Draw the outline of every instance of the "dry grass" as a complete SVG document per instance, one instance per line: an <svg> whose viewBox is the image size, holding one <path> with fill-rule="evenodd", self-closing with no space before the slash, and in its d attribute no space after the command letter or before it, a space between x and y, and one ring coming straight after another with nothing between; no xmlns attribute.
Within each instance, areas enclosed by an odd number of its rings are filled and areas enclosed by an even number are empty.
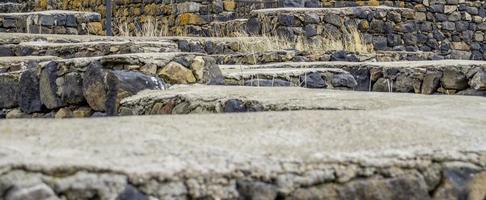
<svg viewBox="0 0 486 200"><path fill-rule="evenodd" d="M340 31L341 34L329 33L321 33L321 37L316 37L309 39L301 36L296 39L292 40L283 37L266 34L262 36L250 37L247 33L236 30L241 30L241 27L234 25L233 29L222 22L221 26L216 26L212 37L234 37L238 38L239 50L242 52L255 53L280 50L295 49L305 52L320 53L332 51L345 51L359 53L369 53L373 52L373 48L371 44L366 43L362 35L356 27L343 25ZM128 37L157 37L170 36L168 24L153 17L143 18L141 27L135 27L134 23L126 23L128 22L119 23L116 35ZM276 27L270 27L270 24L262 28L268 32L274 32ZM181 37L186 35L177 35Z"/></svg>
<svg viewBox="0 0 486 200"><path fill-rule="evenodd" d="M371 44L367 44L363 38L362 34L355 28L347 28L346 32L342 33L342 37L336 37L331 34L324 34L323 37L316 37L312 39L307 39L303 37L300 37L295 40L290 40L286 38L277 36L270 36L266 35L259 37L248 37L248 35L244 33L235 34L241 39L238 41L240 51L253 53L289 49L296 49L300 51L307 52L320 53L332 51L341 51L341 50L358 53L369 53L373 52L373 48Z"/></svg>

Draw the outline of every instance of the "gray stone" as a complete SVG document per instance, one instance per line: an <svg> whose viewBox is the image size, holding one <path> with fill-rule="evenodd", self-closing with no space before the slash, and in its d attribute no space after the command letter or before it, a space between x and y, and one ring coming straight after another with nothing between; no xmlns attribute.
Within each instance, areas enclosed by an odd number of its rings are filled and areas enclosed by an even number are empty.
<svg viewBox="0 0 486 200"><path fill-rule="evenodd" d="M83 82L81 74L77 72L70 72L57 79L56 81L62 80L62 84L58 84L58 90L57 92L60 97L62 102L66 102L64 104L70 105L83 103L85 100L83 95L82 86L82 82Z"/></svg>
<svg viewBox="0 0 486 200"><path fill-rule="evenodd" d="M224 104L224 111L225 113L240 112L246 112L247 110L247 109L244 102L238 99L229 99L231 100L227 100Z"/></svg>
<svg viewBox="0 0 486 200"><path fill-rule="evenodd" d="M287 87L291 86L291 83L289 81L278 79L273 80L261 79L255 79L251 80L248 80L244 82L244 85L246 86L250 86L267 87Z"/></svg>
<svg viewBox="0 0 486 200"><path fill-rule="evenodd" d="M478 71L469 82L469 84L473 89L478 90L482 90L482 91L486 90L486 72L484 71Z"/></svg>
<svg viewBox="0 0 486 200"><path fill-rule="evenodd" d="M282 14L278 16L278 21L280 25L285 26L293 26L295 22L295 17L292 15L286 14Z"/></svg>
<svg viewBox="0 0 486 200"><path fill-rule="evenodd" d="M59 199L53 191L53 190L43 183L40 183L35 185L24 187L11 189L5 196L5 200L59 200Z"/></svg>
<svg viewBox="0 0 486 200"><path fill-rule="evenodd" d="M50 15L43 15L45 16L40 16L39 23L40 25L45 26L51 26L55 25L55 20L54 16Z"/></svg>
<svg viewBox="0 0 486 200"><path fill-rule="evenodd" d="M411 75L404 73L400 73L397 77L393 85L393 88L394 92L402 92L407 93L414 92L414 87L413 82L414 84L414 80L411 76Z"/></svg>
<svg viewBox="0 0 486 200"><path fill-rule="evenodd" d="M130 185L129 185L122 191L124 192L120 193L116 200L149 200L149 198L142 193L136 188Z"/></svg>
<svg viewBox="0 0 486 200"><path fill-rule="evenodd" d="M66 25L70 27L77 27L78 24L77 21L76 17L73 15L67 15L66 18Z"/></svg>
<svg viewBox="0 0 486 200"><path fill-rule="evenodd" d="M443 170L443 178L442 183L437 189L434 194L434 199L451 199L455 197L458 199L466 199L469 195L469 187L468 189L469 183L474 179L474 175L478 173L478 169L468 167L464 166L465 167L454 167Z"/></svg>
<svg viewBox="0 0 486 200"><path fill-rule="evenodd" d="M371 82L371 78L370 71L364 68L352 68L349 72L352 74L357 83L357 85L354 89L357 91L369 91L372 89L370 88Z"/></svg>
<svg viewBox="0 0 486 200"><path fill-rule="evenodd" d="M257 17L253 17L248 20L246 28L247 32L251 35L255 35L259 34L261 29L261 24Z"/></svg>
<svg viewBox="0 0 486 200"><path fill-rule="evenodd" d="M311 72L304 75L301 75L300 78L301 85L302 87L311 88L326 88L327 86L325 79L322 77L320 73L316 72Z"/></svg>
<svg viewBox="0 0 486 200"><path fill-rule="evenodd" d="M9 108L16 107L18 104L19 92L19 83L17 78L11 75L5 74L4 75L0 75L0 108Z"/></svg>
<svg viewBox="0 0 486 200"><path fill-rule="evenodd" d="M317 35L317 31L315 25L307 25L305 27L304 26L305 36L309 38L310 37L316 36Z"/></svg>
<svg viewBox="0 0 486 200"><path fill-rule="evenodd" d="M435 93L440 86L440 80L442 77L442 73L437 71L430 71L432 72L427 72L424 77L424 79L422 83L421 92L423 94L431 94Z"/></svg>
<svg viewBox="0 0 486 200"><path fill-rule="evenodd" d="M358 85L357 82L354 77L350 74L337 74L332 77L331 83L333 86L334 87L341 87L354 88Z"/></svg>
<svg viewBox="0 0 486 200"><path fill-rule="evenodd" d="M383 78L379 78L373 85L372 91L379 92L392 92L393 89L391 83L392 85L392 81L388 79Z"/></svg>
<svg viewBox="0 0 486 200"><path fill-rule="evenodd" d="M66 105L61 99L58 95L58 88L57 81L56 81L58 77L57 74L57 70L58 64L55 62L48 62L43 68L40 74L39 80L40 91L40 95L42 103L49 109L55 109Z"/></svg>
<svg viewBox="0 0 486 200"><path fill-rule="evenodd" d="M31 69L25 71L21 74L20 81L20 91L19 102L20 108L23 112L28 113L40 112L44 108L41 100L39 86L40 88L39 82L39 78L37 77L36 70Z"/></svg>
<svg viewBox="0 0 486 200"><path fill-rule="evenodd" d="M329 14L324 16L323 21L324 21L333 25L339 27L343 25L342 20L342 19L339 15Z"/></svg>
<svg viewBox="0 0 486 200"><path fill-rule="evenodd" d="M126 187L127 183L126 177L120 175L112 174L93 174L81 171L73 175L61 178L54 179L54 191L57 193L61 193L67 199L115 199L120 195Z"/></svg>
<svg viewBox="0 0 486 200"><path fill-rule="evenodd" d="M267 200L276 199L277 195L277 188L274 186L262 182L256 181L237 181L237 189L239 194L242 199L261 200Z"/></svg>
<svg viewBox="0 0 486 200"><path fill-rule="evenodd" d="M305 1L303 0L281 0L279 1L283 7L304 7L305 5Z"/></svg>
<svg viewBox="0 0 486 200"><path fill-rule="evenodd" d="M442 87L446 89L457 90L462 90L467 88L468 86L468 82L466 77L463 73L456 69L446 69L443 71L443 75L441 79L441 83Z"/></svg>
<svg viewBox="0 0 486 200"><path fill-rule="evenodd" d="M102 67L98 61L89 65L84 75L83 86L83 94L89 105L93 110L98 111L106 111L106 103L108 98L107 94L107 90L105 86L105 79L107 75L102 69Z"/></svg>

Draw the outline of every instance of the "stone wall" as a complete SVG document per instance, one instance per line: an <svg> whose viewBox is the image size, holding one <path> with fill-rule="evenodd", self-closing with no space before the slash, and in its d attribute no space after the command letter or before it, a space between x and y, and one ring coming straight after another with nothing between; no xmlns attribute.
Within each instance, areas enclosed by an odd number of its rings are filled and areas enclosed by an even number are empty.
<svg viewBox="0 0 486 200"><path fill-rule="evenodd" d="M62 11L44 11L40 12L20 13L0 13L0 32L36 33L51 34L69 34L82 35L86 34L103 35L103 29L101 23L101 17L99 14L90 12Z"/></svg>
<svg viewBox="0 0 486 200"><path fill-rule="evenodd" d="M405 7L413 5L413 9L401 8L379 7L335 8L307 9L285 8L254 11L247 23L247 31L252 34L259 35L264 34L277 35L292 39L303 37L312 40L319 36L337 36L350 31L343 31L342 28L356 26L367 42L373 44L375 50L383 50L430 51L437 52L440 58L469 59L481 60L486 58L486 4L474 1L467 1L460 3L450 3L436 2L427 4L415 3L407 3Z"/></svg>
<svg viewBox="0 0 486 200"><path fill-rule="evenodd" d="M223 84L223 77L213 58L201 54L181 53L159 53L155 54L143 53L141 54L125 54L96 57L68 59L60 59L53 57L50 61L40 62L29 62L34 59L27 56L24 60L20 59L14 60L19 66L15 65L15 69L11 69L13 60L8 66L7 73L0 73L0 91L9 95L0 95L0 109L20 108L22 112L32 114L41 117L52 117L56 111L71 112L81 108L90 112L89 116L94 112L103 115L118 115L118 105L121 99L135 94L140 91L147 89L164 89L173 84L192 84L196 83L207 84Z"/></svg>

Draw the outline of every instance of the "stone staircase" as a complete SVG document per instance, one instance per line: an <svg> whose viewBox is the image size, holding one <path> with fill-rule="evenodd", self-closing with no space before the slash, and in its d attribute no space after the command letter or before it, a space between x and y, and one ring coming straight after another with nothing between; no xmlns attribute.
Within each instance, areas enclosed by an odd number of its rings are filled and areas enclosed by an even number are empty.
<svg viewBox="0 0 486 200"><path fill-rule="evenodd" d="M117 1L114 12L121 22L126 19L122 9L131 8L135 21L152 12L163 12L154 15L173 22L170 30L183 32L190 36L145 37L107 37L92 33L84 26L103 23L101 15L87 12L57 11L0 14L0 96L0 199L149 199L154 200L173 199L412 199L485 198L486 149L484 132L486 121L486 68L483 24L486 20L482 13L484 6L471 1L426 2L366 1L283 1L265 10L263 4L226 0L212 2L180 1L172 5L156 0L143 5L137 1ZM57 30L66 29L67 16L75 16L77 34L69 35ZM26 19L43 32L21 33L31 29L23 25ZM68 1L65 6L99 7L98 2L78 4ZM452 30L449 26L462 27L466 21L469 29L462 31ZM9 20L15 21L15 31L4 26ZM313 8L288 8L281 5L302 5Z"/></svg>

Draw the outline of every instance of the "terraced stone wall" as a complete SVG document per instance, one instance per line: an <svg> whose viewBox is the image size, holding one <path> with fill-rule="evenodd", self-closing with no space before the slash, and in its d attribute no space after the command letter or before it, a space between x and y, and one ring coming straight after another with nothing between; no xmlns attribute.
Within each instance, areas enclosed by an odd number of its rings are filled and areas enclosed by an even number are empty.
<svg viewBox="0 0 486 200"><path fill-rule="evenodd" d="M156 26L157 32L161 32L156 35L186 35L209 36L208 30L210 22L232 20L238 18L246 18L252 10L268 7L276 7L277 3L266 3L262 0L243 1L227 0L205 1L175 0L177 1L165 0L142 0L138 1L116 0L113 4L113 20L114 32L118 34L123 34L127 32L134 33L141 32L148 24ZM105 17L105 8L103 0L84 1L76 0L42 0L37 2L34 10L50 10L54 9L65 10L90 11L99 13Z"/></svg>
<svg viewBox="0 0 486 200"><path fill-rule="evenodd" d="M313 40L317 36L326 36L330 33L335 36L343 33L339 28L353 26L357 26L359 31L367 42L373 44L375 50L383 50L430 51L438 53L438 58L470 59L481 60L486 59L486 3L478 1L423 1L430 3L410 2L403 5L411 9L404 8L394 9L382 7L362 7L335 9L277 9L254 11L252 16L247 23L247 31L254 34L270 34L283 36L292 39L302 37Z"/></svg>
<svg viewBox="0 0 486 200"><path fill-rule="evenodd" d="M83 58L67 59L62 60L51 56L46 62L35 61L34 59L19 59L7 62L3 68L0 62L0 69L9 73L0 73L0 91L11 94L0 96L0 109L20 108L19 110L28 115L40 117L68 116L72 117L76 112L85 117L90 116L96 112L100 115L116 115L118 111L118 105L121 99L135 94L140 91L147 89L164 89L173 84L191 84L195 83L208 84L223 84L223 77L213 58L199 54L171 53L161 53L157 54L130 54Z"/></svg>

